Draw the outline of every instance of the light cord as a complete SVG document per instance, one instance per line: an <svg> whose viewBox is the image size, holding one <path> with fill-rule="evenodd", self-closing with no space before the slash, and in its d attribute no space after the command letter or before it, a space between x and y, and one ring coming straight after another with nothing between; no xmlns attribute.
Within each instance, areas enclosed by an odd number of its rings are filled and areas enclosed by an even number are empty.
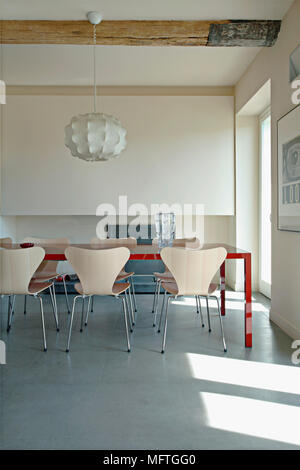
<svg viewBox="0 0 300 470"><path fill-rule="evenodd" d="M94 71L94 113L96 113L96 92L97 94L96 85L96 24L94 24L93 27L93 53Z"/></svg>

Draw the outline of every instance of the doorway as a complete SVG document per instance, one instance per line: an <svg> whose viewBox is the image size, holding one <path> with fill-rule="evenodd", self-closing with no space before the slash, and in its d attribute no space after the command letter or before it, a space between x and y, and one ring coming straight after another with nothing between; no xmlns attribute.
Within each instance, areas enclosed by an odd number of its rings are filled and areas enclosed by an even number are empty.
<svg viewBox="0 0 300 470"><path fill-rule="evenodd" d="M269 298L271 298L271 113L269 107L265 112L261 114L259 119L260 135L260 168L259 215L259 288L260 292Z"/></svg>

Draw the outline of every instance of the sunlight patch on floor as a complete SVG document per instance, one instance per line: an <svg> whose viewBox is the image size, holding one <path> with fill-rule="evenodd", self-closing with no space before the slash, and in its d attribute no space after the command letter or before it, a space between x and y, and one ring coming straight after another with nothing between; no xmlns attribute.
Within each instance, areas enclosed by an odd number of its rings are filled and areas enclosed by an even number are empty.
<svg viewBox="0 0 300 470"><path fill-rule="evenodd" d="M181 297L177 299L171 301L172 304L196 308L196 301L194 297ZM244 294L241 301L234 301L228 300L229 295L226 299L226 309L231 310L244 310ZM269 313L269 309L267 308L261 303L253 300L252 303L252 311L255 312ZM217 308L216 300L210 298L209 303L210 308ZM206 307L206 299L200 299L202 308Z"/></svg>
<svg viewBox="0 0 300 470"><path fill-rule="evenodd" d="M276 403L260 400L235 396L203 392L200 392L200 398L205 408L205 413L207 417L207 425L213 428L221 430L275 441L288 443L300 446L300 435L299 431L300 411L299 407Z"/></svg>
<svg viewBox="0 0 300 470"><path fill-rule="evenodd" d="M193 377L197 379L248 387L300 395L300 368L291 364L291 366L273 364L235 359L218 357L191 353L186 353Z"/></svg>

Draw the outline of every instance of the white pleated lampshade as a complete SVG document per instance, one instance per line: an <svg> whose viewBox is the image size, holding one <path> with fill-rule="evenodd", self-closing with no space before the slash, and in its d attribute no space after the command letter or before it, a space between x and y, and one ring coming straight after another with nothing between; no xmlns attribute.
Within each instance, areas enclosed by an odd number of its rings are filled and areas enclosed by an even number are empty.
<svg viewBox="0 0 300 470"><path fill-rule="evenodd" d="M118 157L126 147L126 135L127 131L123 128L119 120L112 116L101 113L89 113L76 116L72 118L70 124L65 127L65 145L70 149L72 156L88 161L103 161Z"/></svg>

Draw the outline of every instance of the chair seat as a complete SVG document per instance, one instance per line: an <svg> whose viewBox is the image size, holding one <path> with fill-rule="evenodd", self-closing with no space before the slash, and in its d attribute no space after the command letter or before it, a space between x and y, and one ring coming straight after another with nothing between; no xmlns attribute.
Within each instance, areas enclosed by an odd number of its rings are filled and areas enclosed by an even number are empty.
<svg viewBox="0 0 300 470"><path fill-rule="evenodd" d="M178 293L178 288L176 282L163 282L162 285L163 289L167 291L169 293L173 295L177 295Z"/></svg>
<svg viewBox="0 0 300 470"><path fill-rule="evenodd" d="M32 279L38 282L45 282L49 280L54 280L60 277L61 278L62 278L69 275L68 274L62 273L47 272L43 272L39 273L40 272L35 272L33 277Z"/></svg>
<svg viewBox="0 0 300 470"><path fill-rule="evenodd" d="M172 275L169 271L167 271L163 273L154 272L153 275L159 280L161 280L167 282L175 282L174 277Z"/></svg>
<svg viewBox="0 0 300 470"><path fill-rule="evenodd" d="M177 282L164 282L163 281L162 286L166 291L172 295L178 295L178 287L176 283ZM218 286L217 284L213 283L211 283L209 287L208 294L209 295L211 295L217 290ZM207 294L202 293L198 293L193 295L197 295L201 296L201 295L205 296Z"/></svg>
<svg viewBox="0 0 300 470"><path fill-rule="evenodd" d="M120 281L126 279L131 276L134 275L134 272L130 272L128 273L124 270L120 272L116 279L116 281Z"/></svg>
<svg viewBox="0 0 300 470"><path fill-rule="evenodd" d="M124 283L115 283L113 286L112 290L114 295L118 295L122 293L127 290L130 286L130 283L128 282Z"/></svg>
<svg viewBox="0 0 300 470"><path fill-rule="evenodd" d="M214 283L211 283L209 287L209 295L213 294L218 288L218 285Z"/></svg>
<svg viewBox="0 0 300 470"><path fill-rule="evenodd" d="M33 279L30 283L28 289L28 290L30 294L36 294L48 288L52 285L52 282L43 282L37 281Z"/></svg>
<svg viewBox="0 0 300 470"><path fill-rule="evenodd" d="M118 295L122 293L127 290L130 286L130 283L126 282L127 283L115 283L113 286L112 291L113 295ZM80 295L84 295L81 283L76 283L74 286L75 289Z"/></svg>
<svg viewBox="0 0 300 470"><path fill-rule="evenodd" d="M35 272L32 279L35 281L41 282L45 282L48 280L52 280L59 276L56 272Z"/></svg>

